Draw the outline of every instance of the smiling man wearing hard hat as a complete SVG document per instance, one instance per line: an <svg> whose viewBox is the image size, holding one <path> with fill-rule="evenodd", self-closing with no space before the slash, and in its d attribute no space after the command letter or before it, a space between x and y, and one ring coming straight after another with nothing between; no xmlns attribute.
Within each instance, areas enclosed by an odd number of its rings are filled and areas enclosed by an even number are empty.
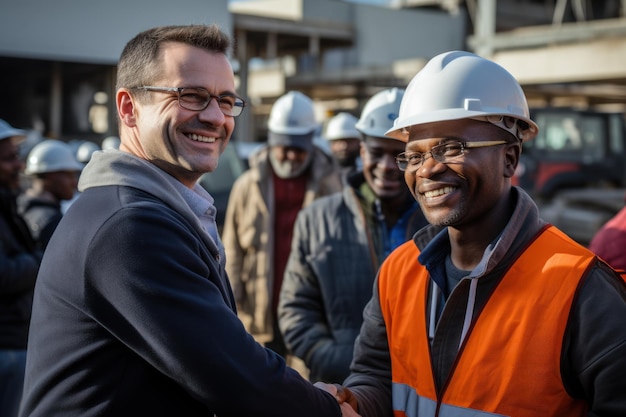
<svg viewBox="0 0 626 417"><path fill-rule="evenodd" d="M294 237L279 301L279 324L287 344L310 368L310 381L339 381L348 375L354 344L363 320L362 311L372 293L372 285L380 264L391 251L411 238L416 231L427 224L425 219L403 180L403 174L396 165L395 157L404 150L404 142L384 136L398 113L403 92L400 88L392 88L379 91L367 101L355 126L360 137L360 154L364 167L350 176L343 191L321 199L300 211L294 229Z"/></svg>
<svg viewBox="0 0 626 417"><path fill-rule="evenodd" d="M379 271L372 298L364 311L365 321L355 348L355 357L344 386L324 386L340 400L349 402L363 417L382 416L456 417L501 416L529 417L626 416L626 285L620 276L598 257L540 218L536 205L524 191L510 184L518 163L523 141L532 140L538 129L530 118L523 91L514 77L499 65L471 53L456 51L435 56L412 80L405 93L398 117L388 135L407 142L406 151L397 157L398 166L405 172L405 181L431 224L389 256Z"/></svg>

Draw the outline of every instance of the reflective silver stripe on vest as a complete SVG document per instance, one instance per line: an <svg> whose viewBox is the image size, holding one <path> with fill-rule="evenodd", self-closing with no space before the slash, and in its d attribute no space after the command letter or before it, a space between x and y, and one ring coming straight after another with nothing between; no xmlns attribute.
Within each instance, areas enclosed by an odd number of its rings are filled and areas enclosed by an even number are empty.
<svg viewBox="0 0 626 417"><path fill-rule="evenodd" d="M407 417L430 417L435 416L436 408L436 402L428 398L419 396L413 388L407 385L403 384L392 383L392 406L393 410L403 411Z"/></svg>
<svg viewBox="0 0 626 417"><path fill-rule="evenodd" d="M501 417L508 417L500 414L495 414L483 411L442 404L438 414L435 414L437 406L436 402L426 397L419 396L413 388L408 385L392 383L392 406L394 411L403 411L407 417Z"/></svg>

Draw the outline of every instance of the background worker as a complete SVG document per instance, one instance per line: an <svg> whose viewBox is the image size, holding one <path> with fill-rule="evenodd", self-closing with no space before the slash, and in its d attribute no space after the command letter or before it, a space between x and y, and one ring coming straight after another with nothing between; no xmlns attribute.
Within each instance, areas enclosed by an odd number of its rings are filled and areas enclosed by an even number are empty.
<svg viewBox="0 0 626 417"><path fill-rule="evenodd" d="M94 152L103 150L99 145L93 142L89 141L83 141L78 147L75 152L75 157L79 163L83 164L83 168L90 160ZM64 214L73 203L80 195L80 191L76 190L72 199L70 200L65 200L61 202L61 209Z"/></svg>
<svg viewBox="0 0 626 417"><path fill-rule="evenodd" d="M30 234L28 227L17 211L16 197L20 189L20 177L24 167L19 155L18 145L26 138L26 132L12 127L5 120L0 120L0 415L4 417L13 417L17 416L23 386L29 321L30 321L33 290L42 253L36 250L35 243Z"/></svg>
<svg viewBox="0 0 626 417"><path fill-rule="evenodd" d="M354 344L363 320L362 311L372 294L372 287L377 270L384 259L393 249L410 239L416 231L427 224L425 219L403 180L403 175L395 163L396 156L404 151L405 142L383 136L390 129L399 109L403 91L395 88L379 92L368 100L356 125L360 138L360 155L363 162L362 171L348 178L348 183L342 192L318 199L299 213L295 227L292 247L286 270L279 303L279 324L287 345L294 354L303 360L310 371L310 381L342 381L348 375Z"/></svg>
<svg viewBox="0 0 626 417"><path fill-rule="evenodd" d="M614 268L621 271L626 274L626 207L624 207L603 225L595 234L589 244L589 249L611 265Z"/></svg>
<svg viewBox="0 0 626 417"><path fill-rule="evenodd" d="M83 165L76 160L70 146L63 142L57 140L47 139L33 147L27 157L25 173L31 177L30 186L19 195L17 202L19 211L29 226L31 233L39 248L45 249L50 238L63 214L61 203L72 199L77 190L78 178Z"/></svg>
<svg viewBox="0 0 626 417"><path fill-rule="evenodd" d="M120 138L117 136L109 136L105 138L104 138L101 144L101 146L102 150L113 149L119 149L120 145Z"/></svg>
<svg viewBox="0 0 626 417"><path fill-rule="evenodd" d="M78 161L83 164L87 164L90 160L94 152L101 150L103 149L100 146L93 142L89 141L84 141L77 148L75 156Z"/></svg>
<svg viewBox="0 0 626 417"><path fill-rule="evenodd" d="M141 32L125 45L118 63L116 97L121 147L94 153L78 181L82 193L61 220L47 248L37 281L29 339L24 395L20 413L21 417L188 416L340 417L342 411L333 397L319 390L286 365L283 358L258 344L244 328L236 313L235 302L224 266L224 251L219 239L212 197L197 183L205 172L213 172L233 133L236 117L244 111L245 101L236 94L234 73L228 55L230 38L215 25L162 26Z"/></svg>
<svg viewBox="0 0 626 417"><path fill-rule="evenodd" d="M325 137L329 144L330 150L341 168L342 180L346 183L349 176L358 170L361 162L359 158L361 141L361 133L355 128L358 119L350 113L345 112L341 112L331 118L326 125Z"/></svg>
<svg viewBox="0 0 626 417"><path fill-rule="evenodd" d="M523 190L511 184L524 141L532 140L539 128L531 121L524 92L511 74L493 62L467 52L453 51L433 57L408 85L398 117L388 135L407 142L405 152L396 158L410 189L431 224L418 232L412 241L401 246L385 260L377 276L373 296L364 311L364 323L357 342L350 375L336 394L339 399L348 401L363 417L401 415L426 417L494 415L524 417L577 417L626 415L626 284L615 271L585 248L540 218L537 206ZM325 387L334 392L337 386Z"/></svg>
<svg viewBox="0 0 626 417"><path fill-rule="evenodd" d="M277 324L277 304L291 243L294 222L298 212L317 198L341 190L342 186L340 175L332 158L313 144L314 134L318 127L312 100L301 92L291 91L278 99L272 107L268 123L268 144L249 159L252 166L235 181L230 194L223 232L223 240L227 255L226 269L231 279L238 307L238 313L251 333L262 343L283 356L288 354Z"/></svg>

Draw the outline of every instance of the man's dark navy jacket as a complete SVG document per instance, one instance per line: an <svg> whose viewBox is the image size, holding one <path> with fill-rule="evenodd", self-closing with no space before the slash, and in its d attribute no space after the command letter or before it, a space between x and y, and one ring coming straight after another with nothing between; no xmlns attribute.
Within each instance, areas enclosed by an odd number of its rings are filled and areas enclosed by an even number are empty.
<svg viewBox="0 0 626 417"><path fill-rule="evenodd" d="M220 261L218 248L163 172L145 161L116 150L96 153L81 176L82 195L70 208L59 225L44 256L36 288L27 359L27 372L21 416L212 416L340 416L340 409L332 396L312 386L294 371L286 367L283 359L255 342L237 317L229 281Z"/></svg>

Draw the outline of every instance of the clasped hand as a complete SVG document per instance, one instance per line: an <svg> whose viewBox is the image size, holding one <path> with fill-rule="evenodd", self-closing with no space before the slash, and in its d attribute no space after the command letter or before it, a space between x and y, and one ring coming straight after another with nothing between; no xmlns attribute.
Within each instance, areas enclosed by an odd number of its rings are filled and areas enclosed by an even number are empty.
<svg viewBox="0 0 626 417"><path fill-rule="evenodd" d="M358 405L357 400L350 390L338 384L328 384L320 382L316 382L314 386L327 392L333 395L339 403L343 417L361 417L358 413Z"/></svg>

